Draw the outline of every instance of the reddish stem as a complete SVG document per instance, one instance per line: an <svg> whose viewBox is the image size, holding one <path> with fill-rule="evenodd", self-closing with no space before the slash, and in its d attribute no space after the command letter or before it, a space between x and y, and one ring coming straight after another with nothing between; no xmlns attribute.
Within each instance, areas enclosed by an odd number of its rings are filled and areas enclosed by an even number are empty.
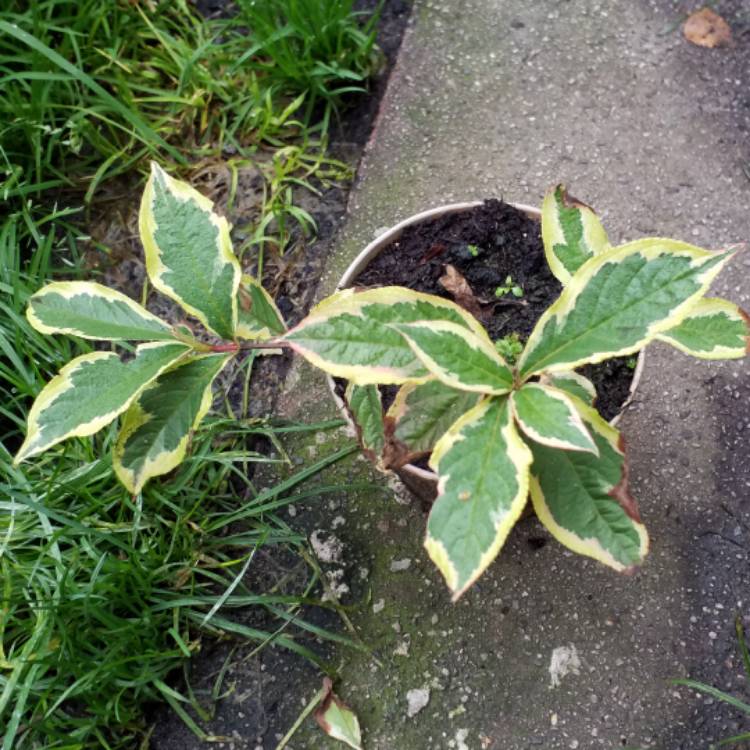
<svg viewBox="0 0 750 750"><path fill-rule="evenodd" d="M257 349L284 349L289 348L289 344L284 340L278 341L267 341L263 342L247 341L240 343L233 342L211 345L209 349L213 352L234 352Z"/></svg>

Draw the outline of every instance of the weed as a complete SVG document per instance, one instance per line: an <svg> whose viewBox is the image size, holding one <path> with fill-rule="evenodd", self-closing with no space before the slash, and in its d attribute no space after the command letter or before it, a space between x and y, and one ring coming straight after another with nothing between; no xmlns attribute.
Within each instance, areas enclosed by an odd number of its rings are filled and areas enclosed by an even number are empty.
<svg viewBox="0 0 750 750"><path fill-rule="evenodd" d="M509 293L518 298L523 297L524 292L521 286L514 283L512 276L508 275L503 285L499 286L495 289L495 297L499 298L509 294Z"/></svg>
<svg viewBox="0 0 750 750"><path fill-rule="evenodd" d="M523 350L524 344L521 340L518 333L513 332L508 335L500 339L495 342L495 347L499 354L510 364L515 364Z"/></svg>

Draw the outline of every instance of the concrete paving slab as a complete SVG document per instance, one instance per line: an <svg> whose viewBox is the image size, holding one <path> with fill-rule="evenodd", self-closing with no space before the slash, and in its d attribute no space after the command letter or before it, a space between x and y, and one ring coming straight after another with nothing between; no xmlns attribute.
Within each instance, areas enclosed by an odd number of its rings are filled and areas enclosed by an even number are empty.
<svg viewBox="0 0 750 750"><path fill-rule="evenodd" d="M627 579L562 549L533 518L519 524L488 574L455 606L421 547L424 519L419 508L364 492L342 499L331 513L345 517L339 530L350 575L363 569L373 599L351 615L364 640L375 647L379 662L343 651L341 694L360 714L368 750L644 748L703 750L714 740L747 728L737 711L668 684L668 678L692 676L727 690L743 690L733 624L734 613L750 616L748 552L750 548L750 372L746 362L712 363L694 361L664 345L649 348L642 388L621 425L632 451L631 479L653 542L649 561L637 575ZM678 2L426 0L418 3L350 204L350 216L318 294L329 293L346 265L377 231L415 212L442 203L495 196L538 205L545 188L559 181L599 210L614 242L658 233L713 247L750 239L750 183L743 170L749 156L750 13L738 1L714 4L735 29L735 47L709 51L684 42L678 24L692 5ZM315 418L333 413L322 380L302 366L293 372L286 407L288 414ZM738 257L719 279L716 292L750 306L750 254ZM294 748L333 747L314 729L304 729L291 743ZM552 663L569 665L557 684L550 673ZM337 470L358 476L357 462Z"/></svg>

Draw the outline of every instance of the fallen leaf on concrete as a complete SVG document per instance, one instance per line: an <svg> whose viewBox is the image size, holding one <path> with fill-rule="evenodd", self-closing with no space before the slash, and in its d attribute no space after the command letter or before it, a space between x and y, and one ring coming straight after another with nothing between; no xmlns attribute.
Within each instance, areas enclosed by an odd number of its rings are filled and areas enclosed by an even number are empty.
<svg viewBox="0 0 750 750"><path fill-rule="evenodd" d="M323 688L325 692L320 704L314 713L314 717L323 731L332 738L340 741L357 750L362 750L360 725L357 718L353 711L341 701L332 689L332 681L326 677L323 683Z"/></svg>
<svg viewBox="0 0 750 750"><path fill-rule="evenodd" d="M481 313L481 306L469 284L463 275L453 265L446 265L444 274L439 278L439 282L447 292L449 292L454 298L455 302L476 317L479 317Z"/></svg>
<svg viewBox="0 0 750 750"><path fill-rule="evenodd" d="M711 48L732 45L731 29L724 19L711 9L707 8L702 8L689 16L683 27L683 34L688 41L696 45Z"/></svg>

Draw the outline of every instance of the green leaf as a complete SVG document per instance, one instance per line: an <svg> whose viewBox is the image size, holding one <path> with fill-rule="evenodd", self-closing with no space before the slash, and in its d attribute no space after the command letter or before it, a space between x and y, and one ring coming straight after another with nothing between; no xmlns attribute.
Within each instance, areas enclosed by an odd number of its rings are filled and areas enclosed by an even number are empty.
<svg viewBox="0 0 750 750"><path fill-rule="evenodd" d="M597 394L593 383L585 377L574 371L559 371L561 372L545 373L541 377L540 382L545 385L549 385L559 389L579 399L590 406L594 404Z"/></svg>
<svg viewBox="0 0 750 750"><path fill-rule="evenodd" d="M109 352L95 352L79 356L63 367L38 395L29 413L27 436L15 458L16 464L53 446L66 438L92 435L107 425L126 409L144 387L165 370L179 361L190 350L188 346L178 343L149 342L138 346L133 359L123 363L117 354Z"/></svg>
<svg viewBox="0 0 750 750"><path fill-rule="evenodd" d="M324 695L320 704L314 713L314 717L321 728L328 736L342 742L355 750L362 750L361 730L356 714L332 691L332 684L330 678L324 678Z"/></svg>
<svg viewBox="0 0 750 750"><path fill-rule="evenodd" d="M575 552L591 557L619 571L629 572L642 561L648 550L648 536L640 517L636 501L631 496L628 485L628 467L621 435L593 409L578 401L576 407L583 417L599 451L598 457L589 453L557 450L534 442L530 444L534 459L530 488L532 502L537 516L557 540Z"/></svg>
<svg viewBox="0 0 750 750"><path fill-rule="evenodd" d="M431 320L444 320L461 326L481 337L488 338L483 328L475 319L454 303L432 295L423 294L399 287L385 287L359 292L349 289L336 293L315 307L307 317L283 337L295 351L319 368L335 376L345 378L360 385L373 383L392 384L423 381L430 378L429 372L415 355L405 338L391 325Z"/></svg>
<svg viewBox="0 0 750 750"><path fill-rule="evenodd" d="M420 384L406 384L400 388L393 403L387 413L386 418L393 426L393 436L413 453L430 453L438 440L461 415L477 404L479 394L450 388L437 380L430 380Z"/></svg>
<svg viewBox="0 0 750 750"><path fill-rule="evenodd" d="M568 370L589 362L594 363L613 357L634 353L662 332L680 323L729 259L732 253L712 253L678 241L663 239L645 239L626 244L599 254L585 263L570 280L558 299L540 318L530 336L519 362L520 375L525 379L538 372Z"/></svg>
<svg viewBox="0 0 750 750"><path fill-rule="evenodd" d="M563 185L558 185L546 193L542 207L542 237L548 264L553 273L563 284L567 284L571 277L586 261L609 248L609 243L606 233L593 209L569 195Z"/></svg>
<svg viewBox="0 0 750 750"><path fill-rule="evenodd" d="M192 434L211 406L212 400L212 383L230 357L226 355L205 355L194 358L162 374L142 391L125 412L113 455L113 465L118 478L132 494L138 494L149 479L169 472L183 460Z"/></svg>
<svg viewBox="0 0 750 750"><path fill-rule="evenodd" d="M236 334L239 338L262 341L284 333L287 329L282 316L273 299L257 280L248 275L243 275L241 281L238 294L239 303L238 312L238 324L236 330Z"/></svg>
<svg viewBox="0 0 750 750"><path fill-rule="evenodd" d="M442 382L453 388L481 393L500 395L509 392L513 385L513 373L491 343L486 338L475 335L464 327L447 321L421 321L416 323L393 325L406 339L414 352L425 367Z"/></svg>
<svg viewBox="0 0 750 750"><path fill-rule="evenodd" d="M377 463L382 454L385 442L383 410L379 391L376 385L359 386L350 383L346 389L345 399L358 433L361 445L366 454Z"/></svg>
<svg viewBox="0 0 750 750"><path fill-rule="evenodd" d="M143 195L139 217L140 234L145 250L147 272L154 287L177 302L209 329L224 339L233 339L237 322L237 294L241 273L239 264L232 250L227 220L213 212L212 202L186 183L172 178L152 161L152 170Z"/></svg>
<svg viewBox="0 0 750 750"><path fill-rule="evenodd" d="M46 334L63 333L91 339L110 340L174 340L174 334L169 325L123 294L98 283L73 281L49 283L30 298L27 310L27 318L35 329Z"/></svg>
<svg viewBox="0 0 750 750"><path fill-rule="evenodd" d="M750 316L738 306L726 300L715 298L704 298L694 305L687 316L676 326L658 335L658 339L670 344L690 355L705 359L728 359L745 357L750 351Z"/></svg>
<svg viewBox="0 0 750 750"><path fill-rule="evenodd" d="M429 464L439 474L438 495L428 520L425 546L431 558L440 570L453 594L454 601L459 598L497 556L510 530L522 512L528 493L528 471L531 461L530 452L515 430L508 397L492 397L484 400L456 421L436 445Z"/></svg>
<svg viewBox="0 0 750 750"><path fill-rule="evenodd" d="M516 419L525 434L534 440L547 446L564 450L585 451L598 455L598 450L571 398L561 390L536 383L528 383L512 393L511 401Z"/></svg>

